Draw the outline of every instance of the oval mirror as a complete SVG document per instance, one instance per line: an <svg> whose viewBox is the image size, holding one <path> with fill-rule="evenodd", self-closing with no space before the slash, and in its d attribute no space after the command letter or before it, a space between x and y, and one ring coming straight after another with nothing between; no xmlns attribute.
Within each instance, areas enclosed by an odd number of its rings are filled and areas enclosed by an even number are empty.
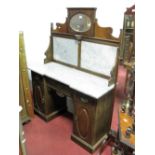
<svg viewBox="0 0 155 155"><path fill-rule="evenodd" d="M91 27L91 22L90 18L86 15L81 13L79 13L75 15L71 18L70 22L70 26L73 31L78 32L84 32L88 31Z"/></svg>

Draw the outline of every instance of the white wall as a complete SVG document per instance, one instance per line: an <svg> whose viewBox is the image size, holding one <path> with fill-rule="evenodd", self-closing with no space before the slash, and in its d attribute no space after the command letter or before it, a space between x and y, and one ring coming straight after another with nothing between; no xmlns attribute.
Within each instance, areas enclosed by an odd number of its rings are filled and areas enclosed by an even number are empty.
<svg viewBox="0 0 155 155"><path fill-rule="evenodd" d="M23 31L24 33L25 45L28 65L33 62L36 62L43 63L45 50L47 49L49 43L50 29L50 24L52 21L55 25L56 22L64 23L67 15L67 7L97 7L96 18L98 19L98 23L102 26L109 26L113 28L113 34L114 36L118 36L120 31L120 27L121 29L123 25L123 15L126 8L131 6L135 3L134 2L133 0L122 0L118 1L114 0L41 0L25 1L21 0L18 4L19 14L19 31Z"/></svg>

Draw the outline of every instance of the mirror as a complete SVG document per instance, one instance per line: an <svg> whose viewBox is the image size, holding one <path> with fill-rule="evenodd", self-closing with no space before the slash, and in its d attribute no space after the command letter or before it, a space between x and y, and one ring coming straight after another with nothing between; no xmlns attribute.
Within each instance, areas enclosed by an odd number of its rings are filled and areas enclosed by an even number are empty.
<svg viewBox="0 0 155 155"><path fill-rule="evenodd" d="M70 22L70 26L73 31L78 32L84 32L88 31L91 27L91 22L90 18L86 15L81 13L79 13L75 15L71 18Z"/></svg>

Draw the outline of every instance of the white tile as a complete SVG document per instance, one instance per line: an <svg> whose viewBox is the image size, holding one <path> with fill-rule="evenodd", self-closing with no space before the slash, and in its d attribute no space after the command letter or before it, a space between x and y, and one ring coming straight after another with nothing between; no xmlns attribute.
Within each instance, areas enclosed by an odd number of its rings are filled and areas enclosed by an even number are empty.
<svg viewBox="0 0 155 155"><path fill-rule="evenodd" d="M117 47L105 45L103 44L99 44L90 42L82 41L81 50L81 67L86 69L100 73L105 75L110 76L110 72L115 65L116 61L117 51Z"/></svg>
<svg viewBox="0 0 155 155"><path fill-rule="evenodd" d="M53 55L54 59L62 62L76 66L77 66L78 62L78 42L74 39L63 38L57 37L53 37Z"/></svg>

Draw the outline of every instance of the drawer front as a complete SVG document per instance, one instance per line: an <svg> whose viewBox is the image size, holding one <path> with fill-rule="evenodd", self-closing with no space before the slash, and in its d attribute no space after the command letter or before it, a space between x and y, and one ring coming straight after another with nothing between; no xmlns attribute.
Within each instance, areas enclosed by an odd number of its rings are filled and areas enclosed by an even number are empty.
<svg viewBox="0 0 155 155"><path fill-rule="evenodd" d="M46 82L48 86L49 87L57 91L58 94L61 94L67 96L72 96L71 93L71 89L69 88L70 87L57 81L46 77Z"/></svg>

